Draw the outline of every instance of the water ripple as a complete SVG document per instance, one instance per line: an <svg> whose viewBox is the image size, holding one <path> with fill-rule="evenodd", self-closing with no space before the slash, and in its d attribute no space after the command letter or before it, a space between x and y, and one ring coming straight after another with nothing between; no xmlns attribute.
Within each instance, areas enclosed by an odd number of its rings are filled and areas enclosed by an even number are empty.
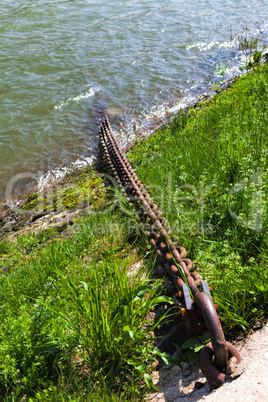
<svg viewBox="0 0 268 402"><path fill-rule="evenodd" d="M77 161L88 163L96 155L98 144L94 115L94 98L101 93L109 105L113 124L121 144L124 145L138 135L145 135L152 131L156 124L199 96L201 91L206 91L211 82L217 82L223 78L217 66L224 66L225 79L239 73L239 68L248 56L239 50L239 39L244 35L250 39L259 37L259 47L268 42L268 13L266 1L260 0L250 3L245 0L201 0L197 2L148 0L108 1L96 2L92 0L73 1L69 0L25 0L22 5L19 0L2 0L0 6L0 32L2 40L0 74L1 89L0 142L1 151L0 168L0 188L3 195L10 178L22 172L32 178L37 171L49 178L55 169L65 171Z"/></svg>

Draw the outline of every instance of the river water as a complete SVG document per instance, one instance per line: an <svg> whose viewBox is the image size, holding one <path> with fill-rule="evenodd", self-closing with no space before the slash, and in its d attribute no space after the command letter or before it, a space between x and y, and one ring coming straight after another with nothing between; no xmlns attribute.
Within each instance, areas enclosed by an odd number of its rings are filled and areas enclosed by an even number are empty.
<svg viewBox="0 0 268 402"><path fill-rule="evenodd" d="M180 0L135 0L121 1L103 0L99 2L90 0L0 0L0 35L1 41L0 90L0 202L9 203L11 197L18 196L27 184L38 179L41 186L48 180L59 177L72 167L85 165L93 161L98 151L98 139L94 116L94 100L100 96L106 99L115 132L123 146L136 136L148 134L159 121L195 99L212 84L240 73L239 66L245 63L247 55L240 47L244 37L252 42L257 37L259 50L268 43L268 9L266 0L247 1L243 0L193 0L188 2Z"/></svg>

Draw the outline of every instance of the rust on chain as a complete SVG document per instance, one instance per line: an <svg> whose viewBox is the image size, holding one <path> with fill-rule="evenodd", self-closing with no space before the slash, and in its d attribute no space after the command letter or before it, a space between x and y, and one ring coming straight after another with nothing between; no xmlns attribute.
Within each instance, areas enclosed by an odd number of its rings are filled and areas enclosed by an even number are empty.
<svg viewBox="0 0 268 402"><path fill-rule="evenodd" d="M226 368L226 364L228 359L228 353L225 339L221 324L218 315L214 306L211 297L207 293L203 292L199 292L194 296L194 301L201 310L206 323L207 328L209 332L211 338L211 342L213 346L213 350L215 354L215 363L218 368L222 369Z"/></svg>
<svg viewBox="0 0 268 402"><path fill-rule="evenodd" d="M216 364L213 360L214 351L213 349L212 342L210 342L201 350L200 357L200 367L203 373L210 383L218 387L222 385L225 381L226 376L224 372L221 372L218 368ZM241 363L241 357L239 353L233 345L228 342L225 342L226 348L227 348L228 358L235 357L237 365Z"/></svg>
<svg viewBox="0 0 268 402"><path fill-rule="evenodd" d="M239 365L241 357L234 347L225 341L224 335L216 309L211 297L208 285L194 269L194 263L187 256L187 251L170 238L170 229L167 225L167 221L163 216L157 205L153 203L146 189L139 180L119 146L111 128L104 104L99 102L97 106L97 117L100 145L102 156L114 177L120 189L133 209L133 213L141 228L147 236L151 245L156 251L159 263L158 270L161 275L165 277L166 292L173 297L175 304L181 307L179 316L180 320L185 320L187 329L188 335L201 334L207 328L210 334L211 342L203 348L200 357L200 367L207 379L216 386L220 386L225 380L225 371L229 357L235 356Z"/></svg>

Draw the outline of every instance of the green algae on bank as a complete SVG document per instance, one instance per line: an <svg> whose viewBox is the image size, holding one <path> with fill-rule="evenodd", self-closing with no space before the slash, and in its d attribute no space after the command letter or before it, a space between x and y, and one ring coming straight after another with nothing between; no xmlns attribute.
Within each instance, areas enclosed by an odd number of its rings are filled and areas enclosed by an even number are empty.
<svg viewBox="0 0 268 402"><path fill-rule="evenodd" d="M66 177L60 182L50 186L43 191L31 193L22 199L18 207L14 207L6 210L2 215L0 225L1 236L12 232L16 232L21 229L27 224L29 230L31 230L31 223L36 222L35 227L35 232L39 221L41 227L44 223L44 219L51 215L64 216L64 212L82 210L89 208L97 208L103 201L107 192L103 179L100 174L92 168L88 168L85 170L74 172ZM44 218L41 222L40 218Z"/></svg>
<svg viewBox="0 0 268 402"><path fill-rule="evenodd" d="M49 212L56 211L61 212L65 210L85 208L88 205L98 205L104 192L104 184L102 178L93 171L88 169L87 171L81 172L77 175L69 179L68 182L60 186L56 186L50 190L40 193L33 193L28 196L28 202L23 207L18 210L18 214L28 211L38 210Z"/></svg>

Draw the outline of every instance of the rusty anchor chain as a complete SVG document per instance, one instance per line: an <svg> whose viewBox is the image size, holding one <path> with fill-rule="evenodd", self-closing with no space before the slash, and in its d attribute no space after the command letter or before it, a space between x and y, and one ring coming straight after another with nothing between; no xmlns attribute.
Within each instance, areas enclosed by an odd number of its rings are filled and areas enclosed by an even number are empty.
<svg viewBox="0 0 268 402"><path fill-rule="evenodd" d="M141 228L147 236L151 245L156 251L159 263L158 270L165 278L167 293L173 296L176 305L180 307L179 319L185 320L187 329L188 335L204 333L205 327L209 331L211 342L202 349L200 356L200 368L210 383L219 386L225 382L225 371L229 358L235 356L238 364L242 361L240 355L232 345L226 342L219 318L211 297L208 285L194 269L195 265L187 256L185 248L177 245L177 241L172 241L170 237L170 229L158 206L151 199L143 184L139 180L119 146L113 133L104 104L99 102L97 106L97 117L100 145L103 159L108 163L109 168L122 192L131 206L133 213Z"/></svg>

